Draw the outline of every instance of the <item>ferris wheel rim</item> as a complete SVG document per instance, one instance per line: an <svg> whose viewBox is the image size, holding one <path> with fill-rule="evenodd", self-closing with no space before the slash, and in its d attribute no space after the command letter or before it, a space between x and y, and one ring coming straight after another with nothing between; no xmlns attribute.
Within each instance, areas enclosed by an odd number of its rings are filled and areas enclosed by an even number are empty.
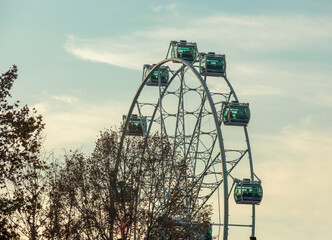
<svg viewBox="0 0 332 240"><path fill-rule="evenodd" d="M122 149L123 142L126 134L127 127L129 123L129 117L131 116L137 102L137 100L146 84L153 71L158 68L162 65L169 62L180 63L184 65L193 72L195 76L199 81L206 95L213 115L214 123L217 133L217 137L219 145L219 150L221 158L223 186L224 211L223 232L223 239L227 240L228 236L229 207L228 200L228 175L226 163L225 151L222 134L220 126L220 122L218 118L217 112L208 87L207 86L202 77L192 64L182 59L176 58L168 58L159 62L151 68L150 72L147 74L136 92L131 104L124 123L123 128L118 155L118 160L119 162Z"/></svg>

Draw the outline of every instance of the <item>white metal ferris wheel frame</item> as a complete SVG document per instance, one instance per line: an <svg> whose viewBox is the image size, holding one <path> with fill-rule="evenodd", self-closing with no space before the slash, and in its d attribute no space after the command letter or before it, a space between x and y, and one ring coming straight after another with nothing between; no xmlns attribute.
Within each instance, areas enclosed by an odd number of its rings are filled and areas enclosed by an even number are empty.
<svg viewBox="0 0 332 240"><path fill-rule="evenodd" d="M229 226L250 227L251 229L251 236L255 236L255 204L252 205L252 222L250 225L236 224L229 224L229 196L232 188L229 193L228 182L228 178L229 174L232 169L228 172L227 168L224 143L221 128L221 119L218 119L218 116L212 96L207 85L205 81L200 74L192 64L184 60L176 58L169 58L161 61L152 67L150 71L145 77L138 89L133 99L123 126L123 132L121 138L119 156L120 156L122 147L126 133L129 122L130 117L132 114L134 109L138 103L136 103L141 93L152 73L165 63L171 62L178 63L182 64L182 67L187 67L195 76L203 89L205 95L209 104L212 114L216 131L217 138L220 156L221 160L222 172L223 196L224 202L223 207L223 224L215 224L220 225L223 227L223 240L228 240L228 230ZM243 125L247 147L247 152L249 160L250 175L251 181L254 181L254 178L257 177L254 173L253 168L253 164L250 145L247 127ZM230 90L230 95L232 95L237 102L238 100L237 96L232 86L228 80L225 73L223 76ZM150 129L146 132L149 134ZM158 107L156 107L154 115L156 111ZM160 98L158 102L159 105Z"/></svg>

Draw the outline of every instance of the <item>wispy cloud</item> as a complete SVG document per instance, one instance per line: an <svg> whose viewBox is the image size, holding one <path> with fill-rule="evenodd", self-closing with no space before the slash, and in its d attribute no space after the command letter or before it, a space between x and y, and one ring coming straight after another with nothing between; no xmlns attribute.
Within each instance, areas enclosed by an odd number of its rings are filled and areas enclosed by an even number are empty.
<svg viewBox="0 0 332 240"><path fill-rule="evenodd" d="M50 150L73 149L83 147L87 153L92 150L95 141L99 132L111 126L119 126L122 120L122 114L126 113L128 107L125 103L112 101L97 103L90 103L73 96L68 96L64 95L60 96L53 96L45 95L43 100L33 106L44 116L44 120L46 124L45 135L46 135L45 144L46 149Z"/></svg>
<svg viewBox="0 0 332 240"><path fill-rule="evenodd" d="M283 236L292 236L294 229L288 226L295 226L298 236L305 238L308 231L307 226L313 223L321 222L317 228L309 230L313 233L322 237L332 233L330 228L325 223L329 222L329 217L324 211L320 211L321 207L329 205L329 201L332 197L332 188L329 182L324 180L329 175L332 168L332 162L328 159L332 154L332 150L330 147L332 143L332 129L328 129L324 131L312 123L310 119L306 119L305 121L301 121L298 126L290 125L284 128L282 133L278 135L254 135L253 139L255 143L254 151L256 172L263 179L264 195L264 199L262 205L257 208L259 212L260 218L258 224L264 229L271 229L270 220L278 222L279 228L284 230L269 239L279 239Z"/></svg>
<svg viewBox="0 0 332 240"><path fill-rule="evenodd" d="M59 96L53 96L54 99L60 101L67 103L73 103L78 101L78 99L77 98L72 96L61 95Z"/></svg>
<svg viewBox="0 0 332 240"><path fill-rule="evenodd" d="M175 3L171 3L173 4L165 5L161 5L154 7L152 7L152 10L157 13L158 13L165 9L165 10L170 11L175 10L177 8L177 4Z"/></svg>
<svg viewBox="0 0 332 240"><path fill-rule="evenodd" d="M68 36L65 46L67 51L82 59L102 62L118 66L137 69L142 61L151 61L157 59L161 59L166 51L169 41L175 39L185 39L198 41L200 51L208 51L210 50L222 52L226 50L236 56L253 54L250 57L254 60L257 53L272 54L277 54L281 51L293 51L300 50L308 53L320 51L331 51L332 47L330 43L332 39L332 32L328 30L332 29L332 22L330 17L315 17L293 16L280 17L254 16L213 16L206 18L198 19L189 21L185 19L181 19L181 24L170 22L170 26L162 26L155 29L134 32L121 36L98 39L99 38L87 39L76 37L72 35Z"/></svg>
<svg viewBox="0 0 332 240"><path fill-rule="evenodd" d="M131 69L141 69L143 64L158 62L165 57L170 40L177 40L181 39L194 40L198 43L199 50L204 52L211 51L225 53L228 57L228 76L234 79L240 79L243 84L242 94L257 95L263 94L274 95L284 93L289 89L293 89L295 84L299 87L300 79L307 79L311 77L317 79L327 79L331 72L322 71L309 60L309 55L332 53L332 31L332 17L282 16L242 16L218 15L205 18L199 18L194 20L182 19L170 19L170 26L161 26L155 29L131 32L125 35L106 38L91 38L87 39L69 35L64 46L67 51L81 59L105 63ZM302 60L300 55L294 63L292 55L300 54L298 52L306 53L306 57ZM169 10L177 5L168 5Z"/></svg>
<svg viewBox="0 0 332 240"><path fill-rule="evenodd" d="M142 63L152 58L149 52L142 52L142 48L140 48L129 40L127 39L83 39L72 36L68 36L67 41L64 47L70 53L84 60L88 60L96 62L100 62L131 69L141 69L143 64Z"/></svg>
<svg viewBox="0 0 332 240"><path fill-rule="evenodd" d="M282 50L293 50L298 49L310 51L320 49L318 48L331 50L332 48L329 43L332 37L332 32L326 31L332 27L331 17L324 17L320 16L316 17L300 16L212 16L208 18L201 19L198 28L209 26L206 30L203 35L215 33L214 41L218 40L237 47L245 51L272 52L276 52Z"/></svg>

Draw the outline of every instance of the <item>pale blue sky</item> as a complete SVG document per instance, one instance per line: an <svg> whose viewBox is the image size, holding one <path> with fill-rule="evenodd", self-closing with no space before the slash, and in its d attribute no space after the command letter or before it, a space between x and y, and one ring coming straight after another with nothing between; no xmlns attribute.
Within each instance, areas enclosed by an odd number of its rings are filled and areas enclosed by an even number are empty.
<svg viewBox="0 0 332 240"><path fill-rule="evenodd" d="M184 39L197 42L199 50L204 52L213 51L226 54L228 76L241 100L250 103L252 114L249 130L252 144L256 173L263 179L265 197L257 212L257 239L277 240L282 239L328 239L332 237L331 222L332 209L330 205L332 198L332 189L330 184L332 132L330 120L332 116L332 4L330 0L257 1L253 0L161 1L102 1L0 0L0 71L5 73L12 64L18 65L19 77L14 86L14 97L37 108L44 116L46 124L46 148L55 150L81 147L87 151L91 150L99 131L119 123L140 83L143 64L157 62L164 58L170 41Z"/></svg>

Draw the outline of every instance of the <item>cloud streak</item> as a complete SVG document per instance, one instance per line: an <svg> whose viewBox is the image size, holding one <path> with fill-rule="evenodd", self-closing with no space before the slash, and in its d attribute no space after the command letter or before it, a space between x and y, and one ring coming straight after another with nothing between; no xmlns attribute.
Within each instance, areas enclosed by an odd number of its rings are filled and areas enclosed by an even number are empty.
<svg viewBox="0 0 332 240"><path fill-rule="evenodd" d="M68 36L67 41L64 47L70 53L81 59L85 60L89 60L95 62L100 62L109 64L125 68L132 69L141 69L142 67L141 62L145 60L151 58L149 54L137 51L137 48L129 43L122 42L121 40L107 39L80 39L73 36Z"/></svg>
<svg viewBox="0 0 332 240"><path fill-rule="evenodd" d="M259 53L276 53L282 51L294 51L299 50L308 52L327 51L331 51L332 47L330 43L332 39L332 32L328 30L332 28L332 17L279 16L281 17L253 16L223 16L219 15L206 18L201 18L191 21L183 19L178 19L171 21L170 26L162 26L155 29L134 32L121 36L102 39L84 39L73 36L68 36L65 46L66 50L78 57L87 60L103 62L118 66L137 69L137 64L133 63L133 60L140 62L140 58L151 61L154 60L155 53L162 49L165 53L165 46L173 39L180 39L196 40L200 46L203 46L203 51L207 51L212 50L205 47L212 47L221 52L222 49L229 49L233 52L239 55L244 52L256 54ZM163 56L161 51L159 53L159 59ZM179 27L178 21L182 22Z"/></svg>
<svg viewBox="0 0 332 240"><path fill-rule="evenodd" d="M99 132L111 126L119 126L122 120L122 115L127 112L128 105L121 102L110 101L99 103L91 103L84 101L72 96L60 95L62 96L44 96L44 100L34 105L38 112L44 116L44 120L46 124L45 135L46 135L45 144L45 148L48 150L72 149L84 147L84 152L91 152L95 141Z"/></svg>
<svg viewBox="0 0 332 240"><path fill-rule="evenodd" d="M165 57L169 41L175 39L196 40L200 51L206 52L211 51L226 53L228 60L228 75L232 79L238 79L241 83L239 93L243 95L279 95L292 94L298 88L306 88L308 83L316 85L311 89L318 89L325 84L329 85L322 92L314 94L317 102L324 96L332 95L330 91L331 87L328 80L331 73L328 67L323 72L318 65L329 65L329 63L313 63L309 58L319 53L332 53L332 31L332 17L280 16L268 16L218 15L205 18L200 18L189 21L180 17L169 21L170 25L148 30L132 32L124 35L105 38L95 38L85 39L69 35L64 46L66 51L81 59L86 60L105 63L124 68L130 69L141 70L143 64L159 62ZM295 62L291 56L306 53L305 58L298 57ZM298 97L305 99L305 94Z"/></svg>
<svg viewBox="0 0 332 240"><path fill-rule="evenodd" d="M172 4L166 5L161 5L154 7L152 7L153 12L159 13L160 12L164 9L167 11L172 11L176 10L177 6L177 4L173 3Z"/></svg>
<svg viewBox="0 0 332 240"><path fill-rule="evenodd" d="M321 211L322 207L329 205L329 201L332 197L332 188L329 182L324 180L326 176L330 176L330 171L332 164L328 157L332 155L332 150L330 147L332 143L332 134L331 129L324 132L320 131L316 126L307 121L301 123L297 126L291 125L284 128L282 134L273 136L254 135L255 146L256 152L255 165L258 175L263 178L264 195L264 199L261 206L257 207L260 217L258 220L262 234L268 236L267 231L274 231L271 225L271 221L275 222L282 231L276 231L269 239L275 240L280 239L284 236L292 236L294 232L298 233L297 237L307 239L309 234L318 239L322 239L332 233L331 229L328 227L329 217L324 211ZM308 229L310 225L316 227Z"/></svg>

